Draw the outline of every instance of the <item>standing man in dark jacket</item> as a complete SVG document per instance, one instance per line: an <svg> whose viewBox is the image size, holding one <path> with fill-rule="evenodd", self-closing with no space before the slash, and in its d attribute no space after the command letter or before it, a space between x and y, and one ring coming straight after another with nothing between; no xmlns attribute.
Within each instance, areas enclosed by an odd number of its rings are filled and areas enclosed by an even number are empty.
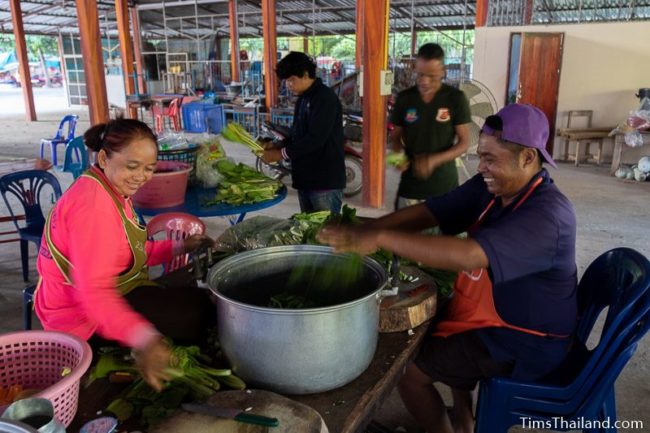
<svg viewBox="0 0 650 433"><path fill-rule="evenodd" d="M277 64L276 71L279 78L285 81L287 88L293 93L299 96L294 111L294 120L289 138L284 141L282 149L266 149L262 157L264 162L271 163L286 159L291 159L293 187L297 189L301 211L306 212L328 210L339 214L342 203L342 194L346 180L344 157L344 143L342 120L342 107L337 95L316 76L316 65L305 53L291 52Z"/></svg>

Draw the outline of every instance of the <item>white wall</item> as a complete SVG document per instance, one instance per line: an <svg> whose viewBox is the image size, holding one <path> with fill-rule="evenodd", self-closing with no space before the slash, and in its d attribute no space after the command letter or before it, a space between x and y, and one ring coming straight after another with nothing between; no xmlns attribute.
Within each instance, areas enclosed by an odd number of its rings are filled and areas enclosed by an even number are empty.
<svg viewBox="0 0 650 433"><path fill-rule="evenodd" d="M556 127L565 127L568 110L592 109L594 113L592 125L596 127L616 125L624 121L630 111L638 106L638 100L634 95L639 88L650 87L650 22L631 22L627 23L570 24L558 25L511 27L482 27L476 29L474 55L474 78L486 85L492 92L501 106L505 101L509 41L511 32L561 32L565 33L560 81ZM555 157L561 149L560 140L555 139ZM626 151L626 159L634 160L636 153ZM644 153L650 153L646 146ZM606 153L611 153L611 145Z"/></svg>

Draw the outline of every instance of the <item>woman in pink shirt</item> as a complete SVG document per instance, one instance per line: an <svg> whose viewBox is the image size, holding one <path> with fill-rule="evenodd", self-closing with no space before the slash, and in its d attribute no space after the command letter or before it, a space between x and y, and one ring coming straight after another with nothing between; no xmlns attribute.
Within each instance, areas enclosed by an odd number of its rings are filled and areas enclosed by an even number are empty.
<svg viewBox="0 0 650 433"><path fill-rule="evenodd" d="M202 330L202 319L210 303L205 293L193 288L164 288L149 280L147 266L169 261L173 255L185 253L213 242L208 236L194 235L182 241L148 241L144 227L140 226L130 199L153 175L157 159L157 146L154 134L145 123L130 119L119 119L92 127L83 136L88 149L97 153L96 164L73 183L56 204L47 220L37 264L41 279L35 295L35 310L45 329L64 331L86 339L96 336L115 341L133 348L144 379L156 389L161 389L162 381L168 379L164 372L169 363L170 351L160 332L176 340L176 329Z"/></svg>

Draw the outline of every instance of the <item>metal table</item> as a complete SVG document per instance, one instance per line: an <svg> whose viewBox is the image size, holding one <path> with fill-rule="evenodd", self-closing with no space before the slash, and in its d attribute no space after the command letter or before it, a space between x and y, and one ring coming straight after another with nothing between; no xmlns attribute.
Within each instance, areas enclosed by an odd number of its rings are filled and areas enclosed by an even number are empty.
<svg viewBox="0 0 650 433"><path fill-rule="evenodd" d="M204 188L196 186L189 186L186 193L184 205L165 208L144 208L136 207L136 211L141 215L151 216L167 212L182 212L191 214L198 217L211 217L218 216L227 217L232 225L239 223L244 219L247 213L267 208L276 205L285 199L287 195L287 190L286 186L282 186L275 198L258 203L241 205L236 206L221 203L206 206L205 203L215 199L216 193L216 188Z"/></svg>

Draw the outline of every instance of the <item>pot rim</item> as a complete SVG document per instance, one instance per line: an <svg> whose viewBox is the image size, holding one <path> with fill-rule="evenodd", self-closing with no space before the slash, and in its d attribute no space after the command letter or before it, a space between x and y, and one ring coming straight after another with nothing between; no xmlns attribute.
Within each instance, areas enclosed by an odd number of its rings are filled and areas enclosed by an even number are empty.
<svg viewBox="0 0 650 433"><path fill-rule="evenodd" d="M388 278L385 270L378 262L367 256L363 256L363 263L380 275L380 282L377 288L365 296L361 297L349 302L322 307L295 309L264 307L247 304L228 297L221 293L217 287L213 287L212 283L213 279L212 275L217 273L232 264L247 258L268 254L276 254L290 252L333 253L333 247L314 245L285 245L261 248L238 253L221 261L210 269L207 279L207 283L210 290L217 298L227 303L248 311L261 312L282 315L292 315L290 316L320 314L350 308L365 302L371 298L377 298L388 283Z"/></svg>

